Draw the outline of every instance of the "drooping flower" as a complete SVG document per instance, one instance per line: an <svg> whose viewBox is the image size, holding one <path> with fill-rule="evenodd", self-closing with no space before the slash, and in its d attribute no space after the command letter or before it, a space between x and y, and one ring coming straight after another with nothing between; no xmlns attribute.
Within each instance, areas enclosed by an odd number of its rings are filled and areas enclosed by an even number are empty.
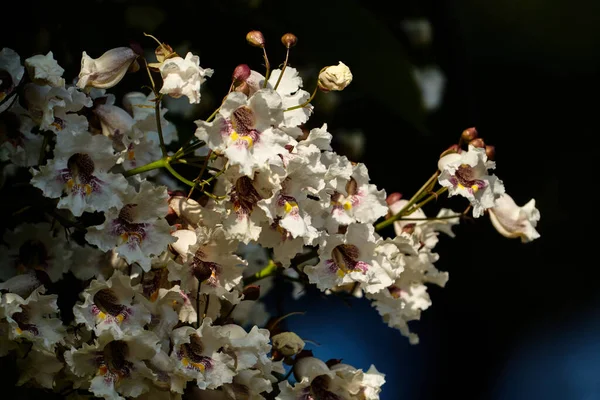
<svg viewBox="0 0 600 400"><path fill-rule="evenodd" d="M535 199L532 199L523 206L518 206L512 198L506 193L497 199L495 205L488 210L491 222L498 232L502 235L508 238L520 238L523 243L530 242L540 237L540 235L535 228L540 218L540 213L535 207Z"/></svg>
<svg viewBox="0 0 600 400"><path fill-rule="evenodd" d="M200 103L200 89L201 85L207 78L213 75L213 69L204 69L200 67L199 57L188 52L185 58L177 57L167 58L160 66L160 72L163 79L163 85L159 93L167 94L175 98L183 96L187 96L191 104Z"/></svg>
<svg viewBox="0 0 600 400"><path fill-rule="evenodd" d="M95 60L89 57L85 51L82 53L81 68L77 85L81 89L88 87L107 89L112 87L119 83L137 57L137 55L130 47L118 47L107 51Z"/></svg>

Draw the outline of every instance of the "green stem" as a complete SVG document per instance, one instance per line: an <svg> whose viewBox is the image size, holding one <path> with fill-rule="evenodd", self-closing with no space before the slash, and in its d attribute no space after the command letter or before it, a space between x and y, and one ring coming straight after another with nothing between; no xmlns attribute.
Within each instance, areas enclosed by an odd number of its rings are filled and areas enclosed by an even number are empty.
<svg viewBox="0 0 600 400"><path fill-rule="evenodd" d="M316 94L318 89L318 85L317 85L314 90L309 99L305 102L299 105L287 108L284 112L293 110L305 107L306 106L312 101Z"/></svg>
<svg viewBox="0 0 600 400"><path fill-rule="evenodd" d="M275 85L273 89L274 90L276 91L282 79L282 77L287 66L289 55L290 49L288 46L286 53L285 61L284 62L281 72Z"/></svg>
<svg viewBox="0 0 600 400"><path fill-rule="evenodd" d="M168 156L163 136L161 120L160 109L160 104L162 99L162 95L157 95L155 101L155 116L156 118L157 130L159 138L161 150L163 157L163 158Z"/></svg>
<svg viewBox="0 0 600 400"><path fill-rule="evenodd" d="M197 184L185 178L176 171L175 170L169 163L170 162L166 162L165 161L164 166L175 178L179 180L183 183L194 188Z"/></svg>
<svg viewBox="0 0 600 400"><path fill-rule="evenodd" d="M419 209L434 199L436 199L442 194L448 190L448 187L442 187L437 191L429 196L428 198L417 204L411 209L410 209L406 215L410 215L411 214L415 211Z"/></svg>
<svg viewBox="0 0 600 400"><path fill-rule="evenodd" d="M259 280L275 275L279 267L272 259L268 265L253 275L248 277L244 279L244 285L251 284Z"/></svg>
<svg viewBox="0 0 600 400"><path fill-rule="evenodd" d="M377 231L382 229L390 225L394 222L400 219L405 213L410 208L421 198L422 194L426 192L435 182L439 174L439 171L436 171L411 198L406 205L393 216L375 225L375 230Z"/></svg>
<svg viewBox="0 0 600 400"><path fill-rule="evenodd" d="M126 177L128 177L143 173L152 170L165 167L167 163L166 159L165 158L161 158L161 159L139 167L126 171L122 174Z"/></svg>

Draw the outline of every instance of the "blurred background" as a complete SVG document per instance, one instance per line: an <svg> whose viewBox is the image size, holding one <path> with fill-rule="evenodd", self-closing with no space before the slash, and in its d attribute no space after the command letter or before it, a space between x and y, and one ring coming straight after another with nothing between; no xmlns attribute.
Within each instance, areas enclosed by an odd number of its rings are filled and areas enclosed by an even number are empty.
<svg viewBox="0 0 600 400"><path fill-rule="evenodd" d="M243 62L262 72L261 51L246 44L244 35L255 28L264 32L272 65L280 64L286 55L279 37L292 31L299 39L290 56L290 65L301 70L305 89L312 92L319 68L342 61L351 67L355 79L343 93L317 94L310 129L327 121L336 150L354 161L366 163L372 180L378 187L410 197L435 170L439 154L457 140L463 129L475 126L486 143L496 146L497 175L520 206L533 197L542 217L537 229L542 238L525 245L498 235L486 217L456 227L457 238L441 238L437 268L451 274L445 289L430 287L433 305L412 328L420 335L421 343L412 347L400 333L386 326L366 300L354 299L348 303L309 290L300 301L292 301L287 287L269 297L268 308L285 312L307 311L306 315L287 318L285 327L316 343L307 345L321 359L338 358L365 371L372 363L387 376L381 399L600 399L600 272L596 251L593 164L596 148L600 60L600 3L592 0L450 1L407 0L402 2L339 0L260 0L146 1L90 0L76 4L56 2L12 2L2 5L3 20L0 47L11 47L24 58L51 50L69 78L78 75L82 50L94 58L111 48L136 42L152 52L156 44L141 33L150 33L171 45L180 54L190 51L200 55L201 66L216 71L203 87L201 105L187 110L176 102L166 105L186 136L192 131L192 120L209 116L228 89L233 68ZM140 74L119 84L116 94L139 89L145 77ZM443 204L461 212L465 203L443 200L424 209L431 216Z"/></svg>

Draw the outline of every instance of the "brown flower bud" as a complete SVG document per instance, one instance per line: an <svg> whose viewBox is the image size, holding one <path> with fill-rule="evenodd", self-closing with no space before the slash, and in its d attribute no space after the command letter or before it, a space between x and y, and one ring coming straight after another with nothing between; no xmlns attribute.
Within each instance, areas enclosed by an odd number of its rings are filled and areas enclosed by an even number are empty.
<svg viewBox="0 0 600 400"><path fill-rule="evenodd" d="M289 49L290 48L296 45L297 41L297 37L293 34L291 33L287 33L282 36L281 41L284 46Z"/></svg>
<svg viewBox="0 0 600 400"><path fill-rule="evenodd" d="M239 64L234 70L232 77L233 80L239 82L245 82L251 74L251 70L249 66L246 64Z"/></svg>
<svg viewBox="0 0 600 400"><path fill-rule="evenodd" d="M179 55L173 51L172 47L165 43L162 43L162 45L159 45L155 50L155 55L157 59L158 62L161 63L170 58L176 57Z"/></svg>
<svg viewBox="0 0 600 400"><path fill-rule="evenodd" d="M249 44L256 47L264 47L265 41L263 34L259 31L255 30L250 32L246 35L246 39Z"/></svg>
<svg viewBox="0 0 600 400"><path fill-rule="evenodd" d="M489 160L495 160L495 146L490 145L486 145L485 148L486 156L487 156Z"/></svg>
<svg viewBox="0 0 600 400"><path fill-rule="evenodd" d="M467 142L467 143L477 138L478 137L478 133L475 127L465 129L462 133L461 136L462 141Z"/></svg>
<svg viewBox="0 0 600 400"><path fill-rule="evenodd" d="M485 146L483 139L479 138L477 138L469 142L469 145L478 148L484 148Z"/></svg>
<svg viewBox="0 0 600 400"><path fill-rule="evenodd" d="M388 206L389 206L395 203L401 199L402 198L402 194L398 192L393 192L395 193L391 193L386 199L386 202Z"/></svg>
<svg viewBox="0 0 600 400"><path fill-rule="evenodd" d="M260 296L260 286L256 285L249 285L244 288L242 293L244 296L243 300L248 300L253 301L257 300Z"/></svg>

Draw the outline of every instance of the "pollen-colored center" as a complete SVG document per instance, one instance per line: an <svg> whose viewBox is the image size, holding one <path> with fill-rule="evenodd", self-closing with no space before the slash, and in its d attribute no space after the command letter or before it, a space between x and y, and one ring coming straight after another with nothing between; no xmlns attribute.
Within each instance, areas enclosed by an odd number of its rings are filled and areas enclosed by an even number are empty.
<svg viewBox="0 0 600 400"><path fill-rule="evenodd" d="M109 373L114 376L118 380L122 378L130 376L134 364L127 360L129 353L129 348L127 343L120 340L109 342L103 349L103 361L99 369L100 373L103 374Z"/></svg>
<svg viewBox="0 0 600 400"><path fill-rule="evenodd" d="M334 272L341 277L351 272L358 271L365 273L368 268L368 264L357 259L360 257L360 252L357 246L350 244L340 244L333 249L331 253L331 258L328 263L332 272Z"/></svg>
<svg viewBox="0 0 600 400"><path fill-rule="evenodd" d="M256 120L254 112L248 106L242 106L234 111L231 116L231 124L232 130L230 133L230 137L233 141L238 142L250 147L259 141L259 133L255 128Z"/></svg>
<svg viewBox="0 0 600 400"><path fill-rule="evenodd" d="M180 348L179 356L184 366L189 369L193 369L202 372L213 367L213 360L209 357L202 355L204 348L201 338L196 334L190 336L190 343L183 344Z"/></svg>

